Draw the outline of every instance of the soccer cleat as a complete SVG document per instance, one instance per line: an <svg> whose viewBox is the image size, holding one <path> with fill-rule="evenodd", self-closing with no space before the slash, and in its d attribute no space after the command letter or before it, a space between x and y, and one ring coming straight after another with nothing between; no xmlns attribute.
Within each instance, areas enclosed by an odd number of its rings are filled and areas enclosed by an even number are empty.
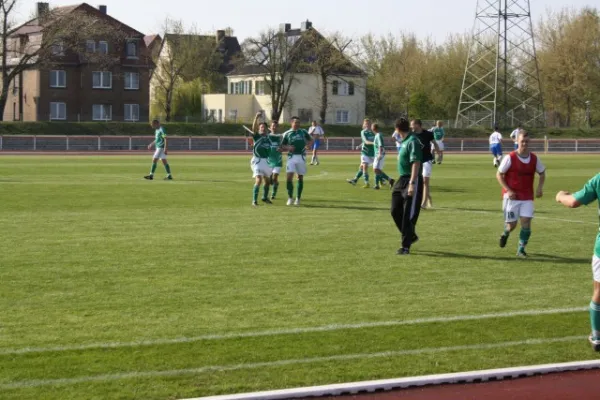
<svg viewBox="0 0 600 400"><path fill-rule="evenodd" d="M519 248L516 255L518 256L516 257L520 257L525 258L528 256L527 253L526 253L524 248Z"/></svg>
<svg viewBox="0 0 600 400"><path fill-rule="evenodd" d="M173 177L170 175L168 175L168 176L163 179L165 180L173 180Z"/></svg>
<svg viewBox="0 0 600 400"><path fill-rule="evenodd" d="M394 186L395 182L395 180L394 179L390 179L389 182L390 190L392 190Z"/></svg>
<svg viewBox="0 0 600 400"><path fill-rule="evenodd" d="M262 201L263 203L268 204L274 204L267 198L263 198Z"/></svg>
<svg viewBox="0 0 600 400"><path fill-rule="evenodd" d="M401 248L397 250L396 254L399 255L408 255L410 254L410 250L407 248Z"/></svg>
<svg viewBox="0 0 600 400"><path fill-rule="evenodd" d="M276 198L275 194L274 196L273 194L270 199L271 199L271 201L275 200Z"/></svg>
<svg viewBox="0 0 600 400"><path fill-rule="evenodd" d="M436 161L434 160L432 160L432 164L436 164Z"/></svg>
<svg viewBox="0 0 600 400"><path fill-rule="evenodd" d="M591 334L588 339L591 345L593 350L597 352L600 352L600 339L596 338L596 340Z"/></svg>
<svg viewBox="0 0 600 400"><path fill-rule="evenodd" d="M500 236L499 244L500 248L504 248L506 246L508 238L508 236L504 235L504 234Z"/></svg>
<svg viewBox="0 0 600 400"><path fill-rule="evenodd" d="M315 165L318 165L316 166L320 165L320 162L318 161L317 160Z"/></svg>
<svg viewBox="0 0 600 400"><path fill-rule="evenodd" d="M291 198L289 198L286 204L288 206L294 205L293 204L293 199Z"/></svg>
<svg viewBox="0 0 600 400"><path fill-rule="evenodd" d="M367 189L371 187L369 183L367 183L362 187L365 189Z"/></svg>
<svg viewBox="0 0 600 400"><path fill-rule="evenodd" d="M310 165L315 165L314 162L311 162Z"/></svg>
<svg viewBox="0 0 600 400"><path fill-rule="evenodd" d="M296 198L294 204L295 206L299 206L300 204L300 199L298 198Z"/></svg>
<svg viewBox="0 0 600 400"><path fill-rule="evenodd" d="M375 190L380 190L380 186L378 185L373 188Z"/></svg>
<svg viewBox="0 0 600 400"><path fill-rule="evenodd" d="M153 175L148 175L143 177L145 178L143 179L149 180L153 180Z"/></svg>
<svg viewBox="0 0 600 400"><path fill-rule="evenodd" d="M253 201L252 204L253 207L258 207L258 203L255 201Z"/></svg>
<svg viewBox="0 0 600 400"><path fill-rule="evenodd" d="M348 179L346 180L347 182L348 183L352 185L355 186L357 182L355 181L357 180L351 179Z"/></svg>

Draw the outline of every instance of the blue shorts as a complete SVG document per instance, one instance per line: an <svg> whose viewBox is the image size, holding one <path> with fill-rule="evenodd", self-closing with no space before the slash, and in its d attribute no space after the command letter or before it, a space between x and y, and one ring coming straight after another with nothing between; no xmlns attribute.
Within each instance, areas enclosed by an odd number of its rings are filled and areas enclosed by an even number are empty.
<svg viewBox="0 0 600 400"><path fill-rule="evenodd" d="M320 139L315 139L313 143L312 149L315 150L319 149L320 145Z"/></svg>
<svg viewBox="0 0 600 400"><path fill-rule="evenodd" d="M502 155L502 147L500 143L496 144L494 144L490 145L490 150L495 157L503 156Z"/></svg>

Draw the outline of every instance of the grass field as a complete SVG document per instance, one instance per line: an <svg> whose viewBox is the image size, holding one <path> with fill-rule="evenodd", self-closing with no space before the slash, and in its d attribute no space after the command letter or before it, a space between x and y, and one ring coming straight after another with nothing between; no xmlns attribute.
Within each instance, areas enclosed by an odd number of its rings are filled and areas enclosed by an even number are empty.
<svg viewBox="0 0 600 400"><path fill-rule="evenodd" d="M567 211L553 201L558 189L577 190L597 171L598 156L543 156L548 169L545 197L538 202L528 260L515 259L517 235L504 250L497 243L502 224L500 193L489 156L448 156L445 165L434 167L433 188L435 211L422 212L418 230L421 240L408 258L395 256L399 238L388 212L390 193L352 187L344 181L355 174L358 156L322 156L322 166L311 168L306 180L303 207L285 208L285 190L273 206L250 207L252 187L248 156L170 156L175 182L141 180L149 167L148 156L0 156L0 399L170 399L288 387L596 358L585 340L589 330L586 308L591 294L590 262L598 221L596 206ZM388 173L395 169L389 159Z"/></svg>

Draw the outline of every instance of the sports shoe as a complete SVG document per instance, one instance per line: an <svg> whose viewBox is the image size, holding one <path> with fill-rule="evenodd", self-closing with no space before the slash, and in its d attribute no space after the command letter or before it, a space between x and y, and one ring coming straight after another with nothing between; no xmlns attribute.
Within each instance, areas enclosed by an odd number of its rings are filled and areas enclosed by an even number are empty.
<svg viewBox="0 0 600 400"><path fill-rule="evenodd" d="M352 185L355 186L357 182L355 181L357 180L351 179L348 179L346 180L347 182L348 183Z"/></svg>
<svg viewBox="0 0 600 400"><path fill-rule="evenodd" d="M265 198L264 197L261 201L266 204L273 204L269 199Z"/></svg>
<svg viewBox="0 0 600 400"><path fill-rule="evenodd" d="M153 175L148 175L143 177L145 178L143 179L149 180L153 180Z"/></svg>
<svg viewBox="0 0 600 400"><path fill-rule="evenodd" d="M401 248L397 250L396 254L399 255L408 255L410 254L410 250L407 248Z"/></svg>
<svg viewBox="0 0 600 400"><path fill-rule="evenodd" d="M433 208L433 205L431 199L428 199L426 203L427 208L429 209Z"/></svg>
<svg viewBox="0 0 600 400"><path fill-rule="evenodd" d="M317 160L315 165L318 165L316 166L320 165L320 162L318 161Z"/></svg>
<svg viewBox="0 0 600 400"><path fill-rule="evenodd" d="M288 206L294 205L293 204L293 199L291 198L289 198L286 204Z"/></svg>
<svg viewBox="0 0 600 400"><path fill-rule="evenodd" d="M275 200L276 198L275 194L274 196L273 194L270 199L271 199L271 201Z"/></svg>
<svg viewBox="0 0 600 400"><path fill-rule="evenodd" d="M378 185L373 188L375 190L380 190L380 186Z"/></svg>
<svg viewBox="0 0 600 400"><path fill-rule="evenodd" d="M253 207L258 207L258 203L255 201L253 201L252 204Z"/></svg>
<svg viewBox="0 0 600 400"><path fill-rule="evenodd" d="M311 161L310 165L315 165L314 162Z"/></svg>
<svg viewBox="0 0 600 400"><path fill-rule="evenodd" d="M363 188L367 189L371 187L369 183L366 183L363 187Z"/></svg>
<svg viewBox="0 0 600 400"><path fill-rule="evenodd" d="M392 190L394 186L395 182L395 180L394 179L390 179L389 182L390 190Z"/></svg>
<svg viewBox="0 0 600 400"><path fill-rule="evenodd" d="M600 339L594 339L594 338L591 334L588 339L591 345L593 350L597 352L600 352Z"/></svg>
<svg viewBox="0 0 600 400"><path fill-rule="evenodd" d="M517 252L517 257L527 258L526 257L528 256L526 252L525 253L525 249L520 247Z"/></svg>
<svg viewBox="0 0 600 400"><path fill-rule="evenodd" d="M504 235L504 234L500 236L499 243L500 248L504 248L506 246L508 238L508 236Z"/></svg>
<svg viewBox="0 0 600 400"><path fill-rule="evenodd" d="M432 164L436 164L437 163L436 160L432 160Z"/></svg>
<svg viewBox="0 0 600 400"><path fill-rule="evenodd" d="M165 180L173 180L173 177L170 175L168 175L168 176L163 179Z"/></svg>
<svg viewBox="0 0 600 400"><path fill-rule="evenodd" d="M300 204L300 199L298 198L296 198L294 202L295 207L296 206L299 206Z"/></svg>

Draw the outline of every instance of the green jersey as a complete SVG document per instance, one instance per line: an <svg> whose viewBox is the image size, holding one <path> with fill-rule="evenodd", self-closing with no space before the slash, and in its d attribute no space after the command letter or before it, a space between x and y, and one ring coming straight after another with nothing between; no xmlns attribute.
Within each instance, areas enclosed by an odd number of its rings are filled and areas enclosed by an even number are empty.
<svg viewBox="0 0 600 400"><path fill-rule="evenodd" d="M269 138L271 142L271 148L268 159L268 163L270 167L282 167L282 153L278 149L281 145L282 140L282 136L277 134L269 134Z"/></svg>
<svg viewBox="0 0 600 400"><path fill-rule="evenodd" d="M384 146L383 137L381 133L377 133L373 141L374 143L374 156L377 158L385 155L385 150Z"/></svg>
<svg viewBox="0 0 600 400"><path fill-rule="evenodd" d="M158 149L162 149L165 147L166 133L163 127L162 126L155 130L155 147Z"/></svg>
<svg viewBox="0 0 600 400"><path fill-rule="evenodd" d="M302 129L295 130L289 130L283 134L282 145L286 145L293 146L292 151L288 152L288 156L299 155L305 156L306 150L307 145L312 139L306 130Z"/></svg>
<svg viewBox="0 0 600 400"><path fill-rule="evenodd" d="M432 134L433 132L434 138L437 142L438 141L442 140L445 136L445 133L444 128L440 127L436 127L431 130Z"/></svg>
<svg viewBox="0 0 600 400"><path fill-rule="evenodd" d="M587 182L581 190L577 192L573 195L577 202L583 205L587 205L591 203L596 200L597 202L600 198L600 175L599 173ZM600 231L596 237L595 248L594 252L595 256L600 257ZM600 217L600 202L598 211Z"/></svg>
<svg viewBox="0 0 600 400"><path fill-rule="evenodd" d="M270 156L271 148L271 142L268 135L263 135L255 133L252 137L254 142L253 147L253 156L257 158L267 158Z"/></svg>
<svg viewBox="0 0 600 400"><path fill-rule="evenodd" d="M361 131L362 147L361 153L362 155L370 157L374 157L375 155L374 145L372 144L366 144L367 141L372 142L374 141L375 135L372 131L365 129Z"/></svg>
<svg viewBox="0 0 600 400"><path fill-rule="evenodd" d="M420 142L414 134L410 134L402 140L402 146L399 154L398 161L398 172L400 176L411 176L412 172L412 164L415 162L421 162L423 155L422 150L422 146ZM419 176L421 173L419 171Z"/></svg>

